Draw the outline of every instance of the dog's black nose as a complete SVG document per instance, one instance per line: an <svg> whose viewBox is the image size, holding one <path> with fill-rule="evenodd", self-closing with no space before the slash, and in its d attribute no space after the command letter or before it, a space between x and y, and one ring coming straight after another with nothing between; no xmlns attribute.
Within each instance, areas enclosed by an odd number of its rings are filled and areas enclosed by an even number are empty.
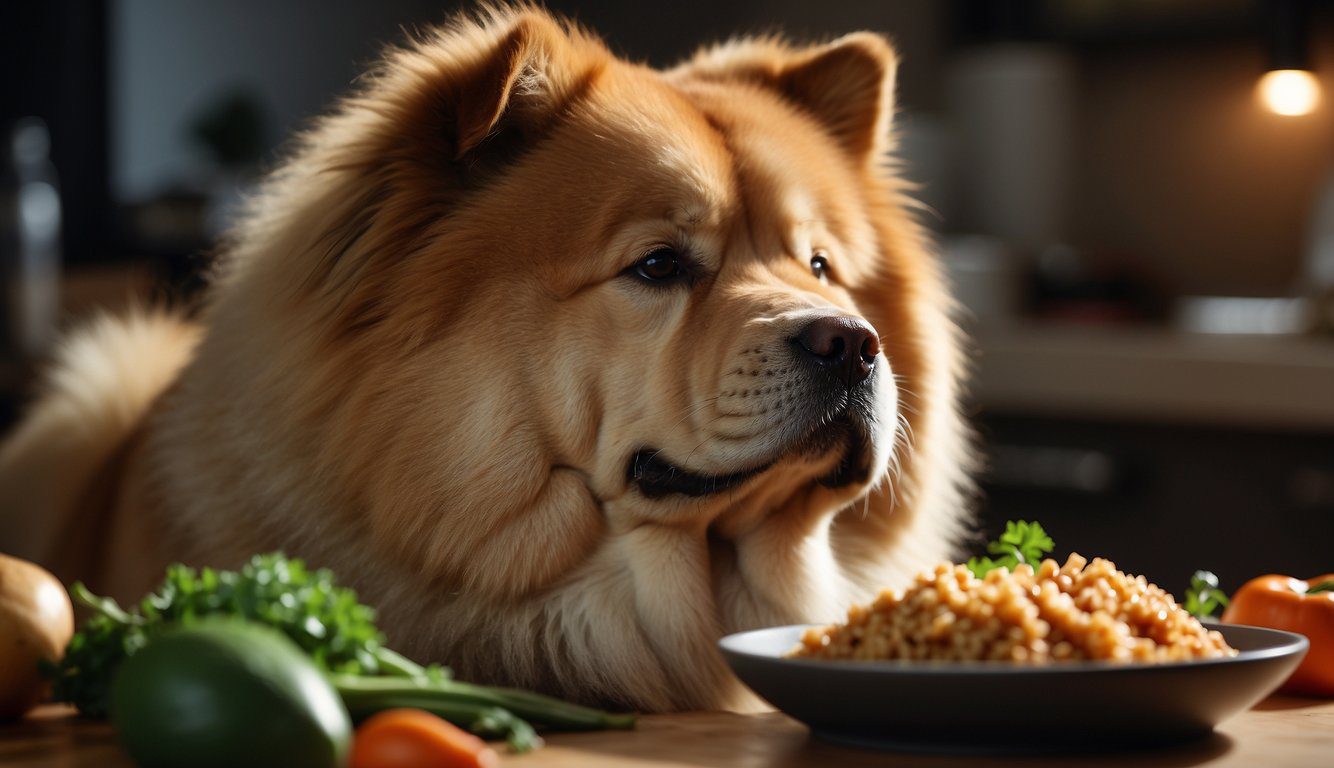
<svg viewBox="0 0 1334 768"><path fill-rule="evenodd" d="M816 319L804 327L794 339L796 346L808 357L824 369L833 377L851 388L867 379L873 371L875 359L880 350L878 335L866 321L847 315L830 315Z"/></svg>

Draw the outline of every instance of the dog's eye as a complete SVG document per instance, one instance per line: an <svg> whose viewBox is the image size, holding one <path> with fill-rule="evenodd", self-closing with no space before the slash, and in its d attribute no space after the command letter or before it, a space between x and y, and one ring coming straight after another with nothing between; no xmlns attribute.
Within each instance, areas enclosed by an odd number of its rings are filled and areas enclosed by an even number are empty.
<svg viewBox="0 0 1334 768"><path fill-rule="evenodd" d="M823 282L828 279L829 265L827 255L822 251L816 251L812 256L810 260L811 269L814 276Z"/></svg>
<svg viewBox="0 0 1334 768"><path fill-rule="evenodd" d="M671 282L684 278L686 273L681 257L674 249L667 247L659 247L650 252L637 262L632 268L635 275L646 282L655 283L662 283Z"/></svg>

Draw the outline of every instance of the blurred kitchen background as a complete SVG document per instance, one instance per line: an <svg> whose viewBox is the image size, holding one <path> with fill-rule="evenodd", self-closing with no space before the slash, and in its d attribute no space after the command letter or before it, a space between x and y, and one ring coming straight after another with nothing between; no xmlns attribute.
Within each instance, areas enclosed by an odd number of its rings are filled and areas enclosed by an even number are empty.
<svg viewBox="0 0 1334 768"><path fill-rule="evenodd" d="M674 3L552 0L549 5L597 28L623 54L664 65L685 56L698 44L739 32L780 30L810 40L863 27L888 33L900 48L900 154L919 189L970 332L975 375L968 406L987 456L979 542L1012 518L1041 520L1064 551L1104 554L1178 592L1196 567L1213 569L1229 589L1264 571L1309 576L1334 570L1334 4L1326 0L688 0ZM445 16L453 4L415 0L49 0L0 4L0 289L0 424L11 424L32 390L34 369L60 330L97 308L122 306L134 295L188 301L204 283L209 254L233 206L291 133L345 90L380 46Z"/></svg>

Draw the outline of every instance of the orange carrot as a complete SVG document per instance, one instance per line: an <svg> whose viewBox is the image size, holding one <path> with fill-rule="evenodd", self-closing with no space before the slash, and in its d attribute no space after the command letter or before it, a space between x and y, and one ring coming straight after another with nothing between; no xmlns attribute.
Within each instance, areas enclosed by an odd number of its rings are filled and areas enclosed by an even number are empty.
<svg viewBox="0 0 1334 768"><path fill-rule="evenodd" d="M478 737L462 730L441 718L422 710L401 708L383 711L367 719L356 731L349 768L492 768L498 764L497 754Z"/></svg>

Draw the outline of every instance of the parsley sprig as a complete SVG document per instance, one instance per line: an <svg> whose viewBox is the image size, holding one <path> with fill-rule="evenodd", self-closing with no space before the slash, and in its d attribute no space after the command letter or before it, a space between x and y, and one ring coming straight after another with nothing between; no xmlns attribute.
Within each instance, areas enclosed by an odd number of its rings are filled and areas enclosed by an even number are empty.
<svg viewBox="0 0 1334 768"><path fill-rule="evenodd" d="M966 565L975 576L981 578L994 569L1003 567L1012 571L1019 563L1026 563L1035 568L1054 547L1054 542L1037 522L1007 521L1005 530L997 540L987 544L987 551L991 556L972 557Z"/></svg>
<svg viewBox="0 0 1334 768"><path fill-rule="evenodd" d="M1220 589L1218 577L1212 572L1205 570L1197 570L1191 577L1189 588L1185 592L1185 602L1183 606L1187 612L1198 619L1206 619L1211 618L1219 608L1227 608L1229 600L1225 592Z"/></svg>

